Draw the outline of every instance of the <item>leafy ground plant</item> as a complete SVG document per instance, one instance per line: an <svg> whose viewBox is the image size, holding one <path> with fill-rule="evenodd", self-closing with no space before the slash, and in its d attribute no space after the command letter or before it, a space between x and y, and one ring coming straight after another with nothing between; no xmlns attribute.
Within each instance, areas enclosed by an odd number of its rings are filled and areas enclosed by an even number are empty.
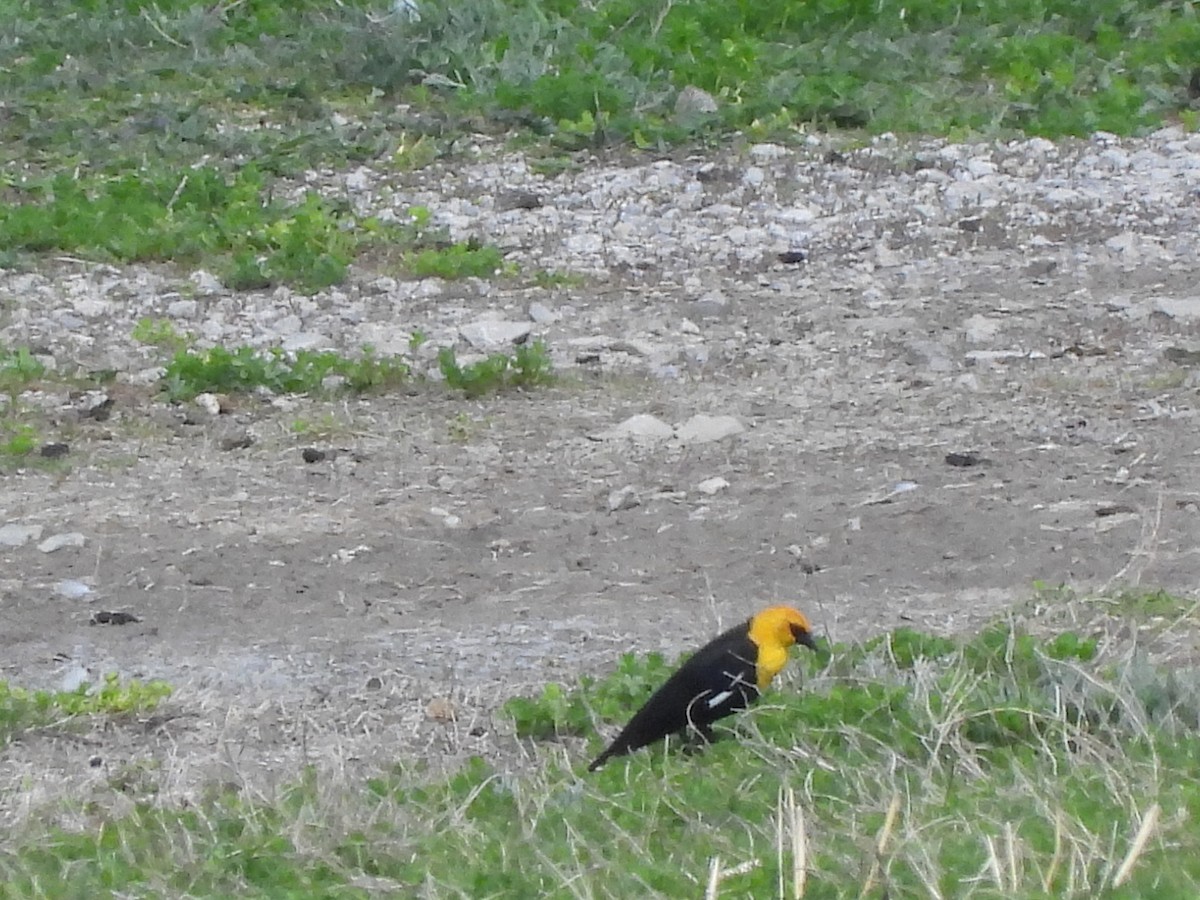
<svg viewBox="0 0 1200 900"><path fill-rule="evenodd" d="M454 280L468 277L491 278L503 269L503 257L499 249L489 246L480 246L471 242L453 244L445 248L430 248L413 253L406 260L407 269L417 277L438 277L449 280Z"/></svg>
<svg viewBox="0 0 1200 900"><path fill-rule="evenodd" d="M283 282L309 293L340 282L359 248L374 241L408 239L403 229L389 228L372 220L360 221L310 192L298 205L272 200L262 173L250 166L229 177L208 166L181 171L138 171L111 177L62 175L23 182L16 186L15 201L0 203L0 243L13 250L75 252L122 262L157 260L215 264L233 289L260 288Z"/></svg>
<svg viewBox="0 0 1200 900"><path fill-rule="evenodd" d="M865 644L834 646L825 660L802 655L796 676L732 725L733 735L692 756L662 746L615 761L595 775L582 774L587 754L552 744L518 772L474 761L445 781L400 768L359 783L324 780L311 769L272 800L219 790L185 809L159 803L99 818L76 832L41 826L0 841L0 881L9 896L91 896L106 892L192 896L719 897L1187 898L1198 896L1200 867L1193 824L1200 812L1198 696L1185 693L1155 708L1152 682L1130 677L1143 660L1110 654L1098 638L1069 632L1040 639L1001 624L960 642L905 629ZM627 656L614 674L507 706L520 732L544 735L582 732L598 748L597 723L621 723L670 668L662 658ZM1200 684L1193 672L1175 674L1176 682Z"/></svg>
<svg viewBox="0 0 1200 900"><path fill-rule="evenodd" d="M438 355L439 368L447 384L473 397L508 389L550 384L554 379L551 359L543 341L535 341L531 344L519 346L512 355L501 353L491 354L485 359L465 365L460 364L453 348L443 348Z"/></svg>
<svg viewBox="0 0 1200 900"><path fill-rule="evenodd" d="M262 388L275 393L306 393L341 386L356 391L392 386L404 382L409 377L409 366L400 357L378 357L371 348L365 348L359 359L349 359L335 352L302 350L290 354L277 347L263 351L245 345L233 350L218 346L202 351L188 349L176 352L166 366L164 381L166 396L174 402L188 400L204 392L247 392Z"/></svg>
<svg viewBox="0 0 1200 900"><path fill-rule="evenodd" d="M12 740L22 732L31 728L63 723L80 717L150 711L171 695L171 687L162 681L141 682L134 679L123 683L117 673L109 673L98 687L85 684L72 691L28 690L0 680L0 747Z"/></svg>

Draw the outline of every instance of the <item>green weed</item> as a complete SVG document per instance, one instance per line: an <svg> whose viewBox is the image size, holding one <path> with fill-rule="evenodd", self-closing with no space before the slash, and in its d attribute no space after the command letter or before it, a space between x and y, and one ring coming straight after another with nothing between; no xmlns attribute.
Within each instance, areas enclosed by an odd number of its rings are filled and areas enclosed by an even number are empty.
<svg viewBox="0 0 1200 900"><path fill-rule="evenodd" d="M398 385L409 377L409 367L401 357L380 357L366 347L359 359L348 359L335 352L302 350L290 354L277 347L262 351L245 345L233 350L217 346L204 351L184 350L176 352L167 364L164 379L165 395L173 402L188 400L203 392L233 393L264 389L274 393L307 393L340 386L359 392Z"/></svg>
<svg viewBox="0 0 1200 900"><path fill-rule="evenodd" d="M72 691L31 691L0 680L0 747L9 742L22 731L85 716L100 715L116 715L153 710L172 693L170 686L161 681L144 682L133 680L122 683L117 673L108 673L98 687L84 684Z"/></svg>
<svg viewBox="0 0 1200 900"><path fill-rule="evenodd" d="M212 167L193 168L183 172L139 172L110 177L61 175L20 184L20 202L0 203L0 244L32 252L63 251L123 262L166 260L184 263L214 262L232 289L252 289L283 282L310 293L340 282L359 248L379 239L398 238L398 232L371 221L361 222L312 193L296 206L272 200L261 172L248 166L229 179Z"/></svg>
<svg viewBox="0 0 1200 900"><path fill-rule="evenodd" d="M497 248L489 246L480 246L471 242L453 244L445 248L431 248L411 253L406 260L406 267L415 277L436 277L451 280L469 277L491 278L503 269L503 256Z"/></svg>
<svg viewBox="0 0 1200 900"><path fill-rule="evenodd" d="M192 342L192 337L179 332L171 321L167 319L158 319L150 317L142 317L136 323L131 333L131 337L137 342L149 346L155 347L175 353L183 351Z"/></svg>
<svg viewBox="0 0 1200 900"><path fill-rule="evenodd" d="M40 438L37 430L34 426L27 423L16 423L0 422L0 457L6 457L16 459L22 459L30 456L37 448L40 442Z"/></svg>
<svg viewBox="0 0 1200 900"><path fill-rule="evenodd" d="M455 351L451 348L443 348L438 355L439 368L448 386L460 390L472 397L507 389L549 384L555 381L549 354L543 342L535 341L530 344L518 347L514 354L498 353L489 355L486 359L463 366L459 364Z"/></svg>
<svg viewBox="0 0 1200 900"><path fill-rule="evenodd" d="M24 346L15 350L5 350L0 347L0 391L7 393L13 398L30 384L42 378L46 371L45 365Z"/></svg>

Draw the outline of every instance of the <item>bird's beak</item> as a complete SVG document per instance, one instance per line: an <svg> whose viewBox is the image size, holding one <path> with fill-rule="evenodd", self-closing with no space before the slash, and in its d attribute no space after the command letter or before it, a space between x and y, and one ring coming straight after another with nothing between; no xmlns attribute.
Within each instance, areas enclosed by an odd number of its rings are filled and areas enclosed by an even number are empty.
<svg viewBox="0 0 1200 900"><path fill-rule="evenodd" d="M795 626L790 626L796 642L811 649L816 650L817 646L813 634L808 630Z"/></svg>

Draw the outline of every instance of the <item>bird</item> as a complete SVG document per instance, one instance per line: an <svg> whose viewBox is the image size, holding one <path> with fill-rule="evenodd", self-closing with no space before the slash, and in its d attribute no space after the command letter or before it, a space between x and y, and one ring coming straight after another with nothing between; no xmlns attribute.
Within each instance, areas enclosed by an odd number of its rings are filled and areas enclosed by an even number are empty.
<svg viewBox="0 0 1200 900"><path fill-rule="evenodd" d="M707 742L713 741L711 726L715 721L745 708L754 702L786 664L789 648L796 643L816 650L811 624L804 614L788 605L770 606L713 639L682 664L637 712L615 739L587 768L592 773L610 759L652 744L674 733L692 729Z"/></svg>

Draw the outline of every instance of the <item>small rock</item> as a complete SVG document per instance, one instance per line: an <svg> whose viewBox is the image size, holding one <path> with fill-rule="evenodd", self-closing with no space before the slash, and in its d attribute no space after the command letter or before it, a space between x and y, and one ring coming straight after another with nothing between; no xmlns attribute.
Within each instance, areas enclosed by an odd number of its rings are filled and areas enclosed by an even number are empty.
<svg viewBox="0 0 1200 900"><path fill-rule="evenodd" d="M65 599L72 600L83 600L88 598L94 593L92 588L83 582L71 579L65 579L56 583L53 587L54 594Z"/></svg>
<svg viewBox="0 0 1200 900"><path fill-rule="evenodd" d="M304 462L310 464L322 461L326 458L326 453L318 448L308 447L302 449L301 454Z"/></svg>
<svg viewBox="0 0 1200 900"><path fill-rule="evenodd" d="M631 486L626 486L610 493L607 499L608 508L610 512L615 512L634 508L641 505L641 499L636 490Z"/></svg>
<svg viewBox="0 0 1200 900"><path fill-rule="evenodd" d="M693 124L698 120L718 111L718 104L714 97L706 91L693 85L688 85L683 88L677 97L674 107L674 115L677 123L685 125Z"/></svg>
<svg viewBox="0 0 1200 900"><path fill-rule="evenodd" d="M286 352L293 352L303 350L313 350L320 349L324 350L333 349L333 343L326 336L316 333L299 331L288 335L281 343L281 348Z"/></svg>
<svg viewBox="0 0 1200 900"><path fill-rule="evenodd" d="M944 460L947 465L954 467L972 467L980 465L986 461L983 457L974 452L950 452L945 455Z"/></svg>
<svg viewBox="0 0 1200 900"><path fill-rule="evenodd" d="M230 451L249 448L254 444L254 439L248 430L240 428L235 428L226 431L218 440L218 445L222 451Z"/></svg>
<svg viewBox="0 0 1200 900"><path fill-rule="evenodd" d="M1179 297L1171 298L1165 297L1157 298L1154 302L1154 310L1175 320L1194 321L1200 319L1200 296L1183 298Z"/></svg>
<svg viewBox="0 0 1200 900"><path fill-rule="evenodd" d="M92 614L89 623L91 625L123 625L136 623L140 621L140 618L130 613L121 611L97 611Z"/></svg>
<svg viewBox="0 0 1200 900"><path fill-rule="evenodd" d="M683 444L697 444L718 441L744 432L745 428L734 416L711 416L703 414L697 414L676 429L675 437Z"/></svg>
<svg viewBox="0 0 1200 900"><path fill-rule="evenodd" d="M200 393L194 398L194 402L202 409L212 417L218 416L221 412L221 405L219 400L213 393Z"/></svg>
<svg viewBox="0 0 1200 900"><path fill-rule="evenodd" d="M729 307L729 301L721 291L711 291L693 302L690 313L691 317L708 318L717 318L725 315Z"/></svg>
<svg viewBox="0 0 1200 900"><path fill-rule="evenodd" d="M749 155L756 160L762 162L778 159L786 156L788 152L786 148L778 144L770 143L760 143L751 146L748 151Z"/></svg>
<svg viewBox="0 0 1200 900"><path fill-rule="evenodd" d="M426 716L431 720L444 723L453 722L456 717L456 712L454 704L449 698L443 697L435 697L426 705L425 712Z"/></svg>
<svg viewBox="0 0 1200 900"><path fill-rule="evenodd" d="M214 275L204 270L197 270L188 278L200 295L209 295L219 293L224 290L223 286L219 279Z"/></svg>
<svg viewBox="0 0 1200 900"><path fill-rule="evenodd" d="M194 318L198 310L198 304L196 300L188 299L180 299L172 302L168 305L166 311L168 317L175 318Z"/></svg>
<svg viewBox="0 0 1200 900"><path fill-rule="evenodd" d="M77 663L75 663L66 670L60 680L59 686L62 691L70 693L76 691L83 686L91 683L91 675L87 668Z"/></svg>
<svg viewBox="0 0 1200 900"><path fill-rule="evenodd" d="M704 480L697 485L697 490L703 494L711 496L731 486L728 481L722 477L718 476Z"/></svg>
<svg viewBox="0 0 1200 900"><path fill-rule="evenodd" d="M664 440L671 437L674 433L674 429L668 424L648 414L638 414L630 417L614 427L595 435L593 439L600 440L610 440L624 438L632 438L636 440Z"/></svg>
<svg viewBox="0 0 1200 900"><path fill-rule="evenodd" d="M963 324L964 335L970 343L985 343L995 338L1000 331L1001 326L998 320L981 315L971 315Z"/></svg>
<svg viewBox="0 0 1200 900"><path fill-rule="evenodd" d="M52 553L65 547L82 547L86 542L86 537L82 533L73 532L69 533L62 533L50 536L37 545L40 552L47 553Z"/></svg>
<svg viewBox="0 0 1200 900"><path fill-rule="evenodd" d="M383 684L382 680L377 676L370 676L365 683L365 688L369 690L378 690L382 688Z"/></svg>
<svg viewBox="0 0 1200 900"><path fill-rule="evenodd" d="M496 211L523 210L531 210L540 208L543 204L541 196L530 190L511 190L498 195L495 202Z"/></svg>
<svg viewBox="0 0 1200 900"><path fill-rule="evenodd" d="M874 249L875 264L877 268L893 268L901 266L904 260L901 254L887 246L885 242L880 242Z"/></svg>
<svg viewBox="0 0 1200 900"><path fill-rule="evenodd" d="M114 400L109 394L103 391L86 391L78 402L79 418L90 419L103 422L110 418Z"/></svg>
<svg viewBox="0 0 1200 900"><path fill-rule="evenodd" d="M808 256L807 251L800 249L781 252L777 256L780 263L792 265L807 262Z"/></svg>
<svg viewBox="0 0 1200 900"><path fill-rule="evenodd" d="M483 320L461 326L459 330L460 336L476 349L484 351L522 342L532 332L532 323L503 320Z"/></svg>
<svg viewBox="0 0 1200 900"><path fill-rule="evenodd" d="M534 323L541 324L552 324L556 322L561 318L560 314L552 310L543 303L536 301L530 304L528 311L528 316Z"/></svg>

